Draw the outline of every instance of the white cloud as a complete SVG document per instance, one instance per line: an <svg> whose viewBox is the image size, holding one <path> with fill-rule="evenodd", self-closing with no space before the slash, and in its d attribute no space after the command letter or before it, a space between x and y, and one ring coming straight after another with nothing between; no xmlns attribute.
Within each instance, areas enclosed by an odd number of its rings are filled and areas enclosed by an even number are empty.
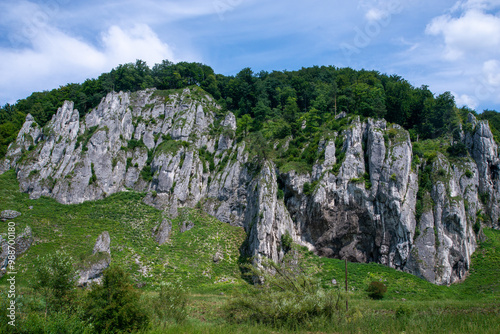
<svg viewBox="0 0 500 334"><path fill-rule="evenodd" d="M466 106L472 109L473 109L477 108L478 104L478 103L477 99L466 94L461 94L461 95L454 92L451 93L455 96L455 101L457 106L459 107Z"/></svg>
<svg viewBox="0 0 500 334"><path fill-rule="evenodd" d="M36 91L54 88L69 82L80 82L90 77L94 77L109 70L117 65L141 59L145 61L151 66L166 58L175 62L176 58L170 46L159 39L149 26L138 24L129 29L125 29L118 26L112 26L100 36L101 44L99 48L74 36L69 35L51 27L47 27L33 38L31 47L18 50L12 49L0 49L0 58L4 61L0 63L0 97L3 103L12 101L3 101L13 96L19 98L29 95L32 91Z"/></svg>
<svg viewBox="0 0 500 334"><path fill-rule="evenodd" d="M164 59L175 61L174 55L170 46L162 42L149 26L144 25L135 25L132 29L124 30L117 26L112 26L102 37L102 41L104 45L104 55L109 66L114 64L130 62L136 59L141 59L145 61L150 65L161 62Z"/></svg>
<svg viewBox="0 0 500 334"><path fill-rule="evenodd" d="M487 60L483 65L483 72L487 81L488 84L495 87L500 87L500 62L496 60Z"/></svg>
<svg viewBox="0 0 500 334"><path fill-rule="evenodd" d="M432 35L442 36L444 40L445 48L444 56L448 59L453 60L460 58L466 55L485 54L489 54L496 53L500 45L500 17L495 16L475 9L470 9L458 18L454 18L449 15L440 16L434 19L427 26L426 33Z"/></svg>
<svg viewBox="0 0 500 334"><path fill-rule="evenodd" d="M474 9L479 10L487 10L500 6L500 0L468 0L464 1L459 1L452 7L451 11L470 10Z"/></svg>

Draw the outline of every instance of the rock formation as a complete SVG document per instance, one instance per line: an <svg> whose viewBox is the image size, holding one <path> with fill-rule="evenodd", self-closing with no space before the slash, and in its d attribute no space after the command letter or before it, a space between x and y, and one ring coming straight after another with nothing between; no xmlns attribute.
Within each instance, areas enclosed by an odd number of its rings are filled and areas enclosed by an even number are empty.
<svg viewBox="0 0 500 334"><path fill-rule="evenodd" d="M79 272L79 277L77 282L78 286L87 286L93 283L100 283L102 278L102 274L105 269L109 267L111 261L110 246L110 236L108 232L104 231L97 239L93 249L92 256L88 257L84 262Z"/></svg>
<svg viewBox="0 0 500 334"><path fill-rule="evenodd" d="M282 240L285 235L323 256L342 258L359 262L376 262L415 274L437 284L449 284L463 278L470 265L470 258L476 247L478 217L490 217L481 222L497 229L500 209L498 149L486 121L477 121L471 114L461 138L469 153L468 157L450 159L438 152L431 158L416 157L407 131L396 125L389 125L383 120L350 118L346 129L326 135L320 142L318 150L322 158L315 162L311 172L299 172L291 168L278 168L272 161L255 159L243 142L235 142L236 118L231 112L222 112L212 98L199 89L193 88L174 93L152 90L129 93L111 93L93 110L81 119L72 102L66 102L42 130L29 114L15 142L11 144L4 160L0 162L0 172L15 168L21 189L32 197L50 196L62 203L76 203L99 199L130 188L149 193L143 200L174 217L179 207L200 207L223 222L244 227L248 236L246 252L257 259L264 256L277 260L283 256ZM160 244L167 240L170 229L162 224L153 235ZM418 187L425 176L428 180L429 188Z"/></svg>

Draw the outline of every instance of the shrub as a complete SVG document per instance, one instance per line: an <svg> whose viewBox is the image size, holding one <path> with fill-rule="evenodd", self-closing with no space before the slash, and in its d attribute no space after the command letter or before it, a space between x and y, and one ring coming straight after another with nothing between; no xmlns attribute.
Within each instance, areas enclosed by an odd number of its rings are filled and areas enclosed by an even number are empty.
<svg viewBox="0 0 500 334"><path fill-rule="evenodd" d="M465 171L465 176L468 178L472 178L474 174L473 173L473 172L468 169Z"/></svg>
<svg viewBox="0 0 500 334"><path fill-rule="evenodd" d="M282 189L278 189L277 194L277 198L279 199L283 199L284 197L284 191Z"/></svg>
<svg viewBox="0 0 500 334"><path fill-rule="evenodd" d="M397 180L396 174L394 172L392 175L391 173L390 180L396 182Z"/></svg>
<svg viewBox="0 0 500 334"><path fill-rule="evenodd" d="M151 166L144 166L140 174L143 180L144 180L147 182L151 182L153 178Z"/></svg>
<svg viewBox="0 0 500 334"><path fill-rule="evenodd" d="M133 150L138 147L146 147L142 139L138 140L137 140L133 138L127 142L127 148Z"/></svg>
<svg viewBox="0 0 500 334"><path fill-rule="evenodd" d="M73 266L73 258L63 251L57 251L40 258L40 257L35 260L34 278L31 285L35 293L39 294L44 298L46 306L46 311L57 311L70 304L72 299L76 281L76 272Z"/></svg>
<svg viewBox="0 0 500 334"><path fill-rule="evenodd" d="M413 313L413 309L406 305L401 305L396 309L395 313L395 317L398 319L411 316Z"/></svg>
<svg viewBox="0 0 500 334"><path fill-rule="evenodd" d="M89 179L89 183L88 183L89 185L93 184L97 182L97 177L94 169L94 165L95 164L91 163L91 177Z"/></svg>
<svg viewBox="0 0 500 334"><path fill-rule="evenodd" d="M479 234L481 227L481 225L478 219L474 224L473 227L474 232L477 236Z"/></svg>
<svg viewBox="0 0 500 334"><path fill-rule="evenodd" d="M281 247L284 252L287 253L290 251L292 246L293 240L289 232L287 230L286 233L281 235Z"/></svg>
<svg viewBox="0 0 500 334"><path fill-rule="evenodd" d="M462 157L467 155L467 149L465 145L461 142L459 142L447 148L447 152L452 156L458 157Z"/></svg>
<svg viewBox="0 0 500 334"><path fill-rule="evenodd" d="M149 319L146 313L142 308L139 302L139 294L133 287L129 280L129 276L124 270L119 267L110 267L104 271L102 285L93 285L91 290L87 296L85 310L86 316L92 323L96 332L101 333L103 332L108 333L127 332L144 328L147 324Z"/></svg>
<svg viewBox="0 0 500 334"><path fill-rule="evenodd" d="M245 322L249 321L271 325L277 327L282 326L295 328L311 321L319 318L331 321L341 308L341 294L333 290L326 290L321 287L318 280L314 276L314 272L319 268L306 267L297 249L294 245L291 251L286 254L282 262L276 263L266 258L262 259L260 266L247 266L254 278L262 283L251 288L250 293L242 293L236 296L228 303L226 315L230 322Z"/></svg>
<svg viewBox="0 0 500 334"><path fill-rule="evenodd" d="M315 181L311 183L307 182L305 182L303 186L303 190L304 194L308 196L313 194L314 191L318 183L318 181Z"/></svg>
<svg viewBox="0 0 500 334"><path fill-rule="evenodd" d="M158 295L151 303L158 321L161 322L172 320L176 322L183 322L187 316L187 290L183 287L181 282L179 281L174 284L170 282L164 283L161 284L158 290Z"/></svg>
<svg viewBox="0 0 500 334"><path fill-rule="evenodd" d="M375 281L372 281L367 288L368 296L373 299L382 299L387 290L387 288L383 283Z"/></svg>

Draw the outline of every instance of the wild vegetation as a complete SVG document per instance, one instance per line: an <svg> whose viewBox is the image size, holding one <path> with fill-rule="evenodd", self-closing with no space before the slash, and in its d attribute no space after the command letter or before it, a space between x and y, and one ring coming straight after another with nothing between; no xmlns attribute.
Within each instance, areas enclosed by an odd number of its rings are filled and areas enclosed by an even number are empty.
<svg viewBox="0 0 500 334"><path fill-rule="evenodd" d="M377 264L348 263L348 294L344 290L344 261L317 257L305 249L299 248L290 241L286 242L287 256L283 263L263 262L279 274L273 276L249 265L248 259L242 258L238 250L245 239L244 230L217 221L196 209L183 210L173 223L173 231L170 241L159 247L154 241L150 230L163 219L161 212L142 203L143 193L129 192L113 195L104 200L74 205L62 205L49 198L30 200L27 194L20 193L14 171L0 175L0 210L13 209L23 213L15 220L18 230L30 225L37 239L29 252L18 259L17 292L16 302L18 306L16 328L7 324L6 309L8 304L6 276L0 280L0 332L5 333L90 333L128 331L135 329L140 333L221 333L316 332L433 333L439 331L454 333L497 333L500 329L500 235L499 231L484 229L484 238L474 255L469 277L464 282L450 286L437 286L411 275ZM81 261L89 256L96 238L105 229L111 234L111 268L106 272L103 285L88 290L75 288L73 274ZM368 289L372 282L379 282L388 289L381 299L370 299ZM180 233L180 227L187 222L195 223L193 229ZM218 251L223 255L217 264L213 261L213 254ZM253 279L260 277L265 285L253 286ZM2 225L0 232L6 233L7 225ZM349 304L349 312L345 307L346 298ZM299 311L300 317L290 317Z"/></svg>
<svg viewBox="0 0 500 334"><path fill-rule="evenodd" d="M83 84L73 83L48 91L36 92L12 105L7 104L0 109L0 157L5 155L8 144L14 140L28 113L43 127L66 99L73 101L82 116L97 106L103 97L111 91L134 91L153 87L159 90L179 89L195 85L209 93L227 110L233 111L238 119L238 137L245 137L253 133L265 139L281 139L293 135L293 146L298 150L303 149L312 137L316 143L324 131L337 130L338 124L331 123L334 115L345 112L365 117L384 118L389 122L398 124L410 131L412 140L437 138L444 135L457 136L460 127L469 112L476 113L466 108L457 108L453 96L448 92L435 96L426 86L414 87L407 81L399 76L382 74L376 71L357 70L328 66L305 68L295 71L254 72L249 68L244 69L234 76L216 75L211 67L202 64L181 62L176 64L166 60L149 68L144 61L138 60L134 63L121 65L95 79L88 79ZM476 116L490 121L496 139L500 139L500 115L495 111L487 111ZM305 153L302 159L313 159L311 153ZM290 157L299 158L293 149Z"/></svg>
<svg viewBox="0 0 500 334"><path fill-rule="evenodd" d="M9 209L23 212L15 221L19 231L29 224L36 238L28 254L18 258L17 326L13 329L6 321L6 277L0 279L0 331L8 333L98 333L103 332L186 333L334 332L415 333L454 332L500 333L500 232L474 225L475 233L482 236L479 249L474 254L470 274L465 281L451 286L436 286L414 276L376 264L348 263L348 292L344 291L344 261L318 257L294 244L290 236L284 235L280 243L287 255L282 263L262 262L269 272L255 267L239 251L246 238L244 230L218 221L197 208L180 210L177 218L171 219L172 231L168 242L160 246L155 242L152 231L165 219L164 213L142 203L146 193L128 191L112 195L103 200L65 206L45 197L35 200L20 192L14 170L0 175L0 210ZM245 142L258 164L272 159L282 172L293 169L300 173L310 171L314 163L323 159L318 148L322 138L334 138L336 162L331 171L337 174L344 159L342 130L347 129L354 116L384 118L390 123L384 137L398 139L397 123L408 130L413 142L413 168L419 168L419 188L416 211L417 219L432 202L428 193L441 172L432 173L431 164L438 152L457 160L469 154L459 139L461 128L468 132L466 120L469 112L489 121L496 140L500 140L500 118L495 110L478 114L466 108L458 108L449 92L436 96L425 86L416 88L400 77L349 68L315 67L293 71L253 73L248 67L232 77L216 74L209 66L195 63L173 63L166 61L151 68L141 61L119 67L81 84L69 84L48 92L41 92L0 109L0 158L5 154L8 144L14 140L28 113L43 127L65 100L73 100L82 117L93 109L108 92L158 88L156 95L167 99L169 90L195 86L212 95L224 109L234 112L237 118L236 140ZM111 267L105 272L102 285L85 289L75 288L75 273L91 256L95 240L104 230L111 234ZM230 162L230 153L216 167L213 155L203 146L198 153L211 172ZM156 149L175 152L183 144L164 134L164 142ZM97 127L88 129L78 137L78 144L85 148ZM122 148L127 150L145 146L142 140L132 139ZM140 176L145 180L151 180L151 155ZM314 192L317 182L305 182L303 191L307 196ZM364 182L367 189L371 187L368 173L351 182ZM95 170L91 164L92 176L89 182L96 182ZM488 219L482 212L478 212L477 221ZM277 198L284 198L284 190L278 189ZM0 234L7 231L6 225L0 225ZM348 117L335 119L343 111ZM127 168L133 164L129 158Z"/></svg>

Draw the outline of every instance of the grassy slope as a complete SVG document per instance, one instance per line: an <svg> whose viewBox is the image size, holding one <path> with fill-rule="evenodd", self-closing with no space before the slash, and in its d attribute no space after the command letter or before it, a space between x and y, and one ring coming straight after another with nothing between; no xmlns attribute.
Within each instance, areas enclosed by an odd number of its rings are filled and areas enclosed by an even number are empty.
<svg viewBox="0 0 500 334"><path fill-rule="evenodd" d="M153 333L231 333L235 332L254 333L268 332L269 328L251 325L239 326L227 324L224 320L224 305L234 290L246 289L247 285L241 278L238 264L239 254L238 249L245 237L244 230L220 222L194 209L183 210L173 221L172 241L159 247L151 236L151 229L164 219L161 212L140 202L144 194L128 192L113 195L104 200L75 205L62 205L49 198L30 200L27 195L19 192L14 172L10 171L0 176L0 210L11 209L22 212L22 216L15 219L19 231L27 224L31 226L36 238L35 245L18 260L23 273L17 277L21 286L25 285L31 276L31 264L34 257L61 248L65 249L78 260L89 255L97 236L103 231L108 230L111 236L112 261L129 269L137 281L147 282L149 288L161 280L180 280L192 290L189 306L189 320L186 324L173 326ZM500 280L500 231L485 230L486 239L473 256L473 266L467 279L463 283L450 286L436 286L414 276L376 264L348 264L350 312L339 315L339 322L311 324L303 330L351 332L441 332L488 332L495 333L500 331ZM331 286L330 280L334 278L339 282L335 288L342 290L344 286L344 261L320 258L308 253L306 258L321 268L318 274L325 286ZM382 280L389 288L383 301L368 300L365 289L371 280ZM150 268L146 278L138 272L139 266L135 260L134 255L139 255L142 263ZM180 224L191 222L195 224L195 228L180 234ZM223 252L223 259L218 265L212 261L216 251ZM396 317L396 312L403 305L409 309L408 314L401 317ZM0 227L0 233L7 231L4 222ZM214 283L228 278L228 282ZM0 285L6 284L4 277Z"/></svg>
<svg viewBox="0 0 500 334"><path fill-rule="evenodd" d="M15 220L19 233L27 224L32 228L35 238L35 242L31 249L17 261L23 274L18 278L21 285L25 285L30 278L33 258L59 249L65 249L78 262L90 255L98 235L104 231L109 231L111 238L112 263L119 264L130 270L137 282L144 282L151 286L163 280L181 280L187 287L205 290L218 289L225 290L232 280L237 284L242 284L239 267L239 247L245 239L245 234L242 228L230 226L194 209L181 210L178 217L172 220L173 226L171 240L160 247L152 238L152 229L163 220L162 212L142 203L143 193L125 192L113 195L103 200L74 205L63 205L50 198L41 198L37 200L30 200L27 194L20 193L14 172L10 171L0 176L0 210L10 209L19 211L23 214ZM180 234L180 226L194 222L194 227L190 230ZM213 262L213 257L218 250L223 256L217 265ZM0 225L0 234L8 231L5 223ZM146 270L139 274L141 268ZM218 281L227 281L215 284ZM34 206L30 211L29 206Z"/></svg>

